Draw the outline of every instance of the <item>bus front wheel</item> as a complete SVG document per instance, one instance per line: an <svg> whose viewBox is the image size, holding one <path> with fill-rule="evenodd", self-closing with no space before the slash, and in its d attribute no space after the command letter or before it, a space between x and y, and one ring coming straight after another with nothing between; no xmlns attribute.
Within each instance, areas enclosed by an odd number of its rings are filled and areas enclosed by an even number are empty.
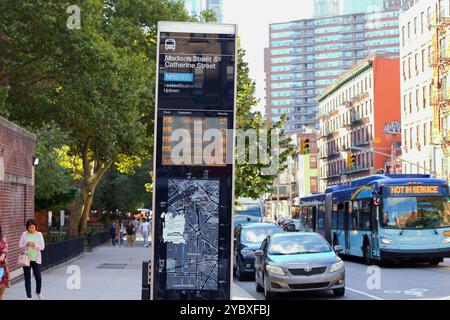
<svg viewBox="0 0 450 320"><path fill-rule="evenodd" d="M366 243L364 246L364 259L365 263L369 266L371 266L373 263L371 255L371 249L370 244Z"/></svg>

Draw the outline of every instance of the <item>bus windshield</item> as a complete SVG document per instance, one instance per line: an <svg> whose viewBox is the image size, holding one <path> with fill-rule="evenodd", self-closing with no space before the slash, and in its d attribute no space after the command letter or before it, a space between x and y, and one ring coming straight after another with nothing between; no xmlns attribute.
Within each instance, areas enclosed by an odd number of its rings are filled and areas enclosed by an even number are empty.
<svg viewBox="0 0 450 320"><path fill-rule="evenodd" d="M432 229L437 228L450 227L450 207L447 197L388 197L383 199L383 209L381 213L380 221L383 228L402 229Z"/></svg>

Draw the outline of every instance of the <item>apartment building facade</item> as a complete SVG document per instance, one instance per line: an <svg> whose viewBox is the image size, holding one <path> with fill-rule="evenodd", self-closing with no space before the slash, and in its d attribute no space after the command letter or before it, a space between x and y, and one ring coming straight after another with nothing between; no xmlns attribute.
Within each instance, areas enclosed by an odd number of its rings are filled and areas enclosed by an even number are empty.
<svg viewBox="0 0 450 320"><path fill-rule="evenodd" d="M194 16L198 16L202 11L207 10L211 10L215 12L216 13L217 21L219 23L223 22L223 0L184 0L185 7L189 14L190 14Z"/></svg>
<svg viewBox="0 0 450 320"><path fill-rule="evenodd" d="M448 157L445 153L445 146L446 142L442 140L448 138L448 120L445 116L445 112L441 114L448 106L448 99L441 108L439 101L434 101L433 96L438 90L442 92L444 98L449 96L446 77L440 77L436 68L441 68L439 58L447 56L447 69L448 67L448 32L447 39L443 36L436 40L436 28L432 26L436 22L436 15L450 18L450 1L440 0L421 0L412 3L400 13L400 33L401 39L400 48L401 70L400 78L401 86L402 108L401 117L403 157L404 158L403 169L404 173L431 173L447 180L449 175L448 162ZM441 46L444 52L440 52L433 42Z"/></svg>
<svg viewBox="0 0 450 320"><path fill-rule="evenodd" d="M400 82L397 76L400 70L398 59L387 58L380 55L372 55L356 65L336 80L318 97L319 105L320 133L319 143L320 167L319 172L321 193L329 186L340 184L349 184L352 180L387 170L387 164L396 174L396 166L391 163L391 154L394 148L398 148L401 140L400 123ZM355 155L356 165L353 167L349 164L351 155Z"/></svg>
<svg viewBox="0 0 450 320"><path fill-rule="evenodd" d="M309 128L318 129L317 104L316 97L339 76L351 67L371 53L382 52L398 59L399 51L399 35L398 20L400 1L384 1L384 7L382 11L367 13L360 13L338 16L270 24L270 47L265 50L266 91L266 116L273 121L278 121L283 114L288 115L284 128L288 133L297 132L304 132Z"/></svg>

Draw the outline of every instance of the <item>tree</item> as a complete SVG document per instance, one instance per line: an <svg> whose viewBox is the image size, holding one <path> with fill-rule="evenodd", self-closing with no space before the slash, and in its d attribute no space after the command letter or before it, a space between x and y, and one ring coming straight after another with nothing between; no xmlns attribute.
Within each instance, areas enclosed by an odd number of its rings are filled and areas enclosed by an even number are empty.
<svg viewBox="0 0 450 320"><path fill-rule="evenodd" d="M77 193L75 188L72 185L73 181L68 170L64 169L60 164L60 158L55 149L60 148L68 142L68 135L54 124L47 124L40 128L35 132L37 137L36 156L39 160L39 164L36 166L35 177L35 184L36 210L47 209L54 206L63 205L75 199Z"/></svg>
<svg viewBox="0 0 450 320"><path fill-rule="evenodd" d="M82 202L80 210L72 216L70 229L71 233L84 234L95 190L103 177L114 163L121 172L133 172L135 167L140 165L143 159L150 157L154 96L156 41L156 25L159 20L185 20L189 18L180 2L165 0L136 1L114 0L105 1L87 0L80 4L82 21L81 30L71 30L66 28L68 2L28 1L6 0L0 6L0 37L4 45L0 54L0 87L9 88L3 111L12 120L30 127L38 128L44 124L53 121L71 137L65 147L58 150L65 168L71 171L73 177L82 180L81 194ZM32 28L31 37L27 32Z"/></svg>
<svg viewBox="0 0 450 320"><path fill-rule="evenodd" d="M259 134L259 130L266 130L270 138L273 131L279 132L280 139L279 144L286 147L281 152L279 156L279 165L277 173L283 172L287 166L287 158L293 152L293 148L289 146L290 138L285 138L282 126L285 117L272 125L268 120L264 120L260 112L251 109L259 103L255 96L255 82L250 78L248 64L245 60L245 51L240 47L238 51L237 100L237 129L250 130L255 130ZM266 175L263 168L267 165L261 162L255 164L247 163L236 165L235 188L235 197L249 197L255 199L270 191L276 175ZM274 146L269 143L266 151L272 160L274 160ZM244 153L247 157L251 148L255 148L247 140ZM261 155L263 145L259 145L259 154Z"/></svg>

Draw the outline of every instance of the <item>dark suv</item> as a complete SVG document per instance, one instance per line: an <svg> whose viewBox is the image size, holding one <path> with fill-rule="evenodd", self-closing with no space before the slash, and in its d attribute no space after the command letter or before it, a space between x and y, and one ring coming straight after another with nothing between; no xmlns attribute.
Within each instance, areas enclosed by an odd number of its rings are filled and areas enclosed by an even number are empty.
<svg viewBox="0 0 450 320"><path fill-rule="evenodd" d="M245 280L248 275L254 275L255 270L254 265L255 257L254 252L260 248L261 244L267 236L276 233L282 233L284 230L275 224L267 223L252 223L254 224L242 225L238 225L235 230L234 247L234 270L239 281Z"/></svg>

